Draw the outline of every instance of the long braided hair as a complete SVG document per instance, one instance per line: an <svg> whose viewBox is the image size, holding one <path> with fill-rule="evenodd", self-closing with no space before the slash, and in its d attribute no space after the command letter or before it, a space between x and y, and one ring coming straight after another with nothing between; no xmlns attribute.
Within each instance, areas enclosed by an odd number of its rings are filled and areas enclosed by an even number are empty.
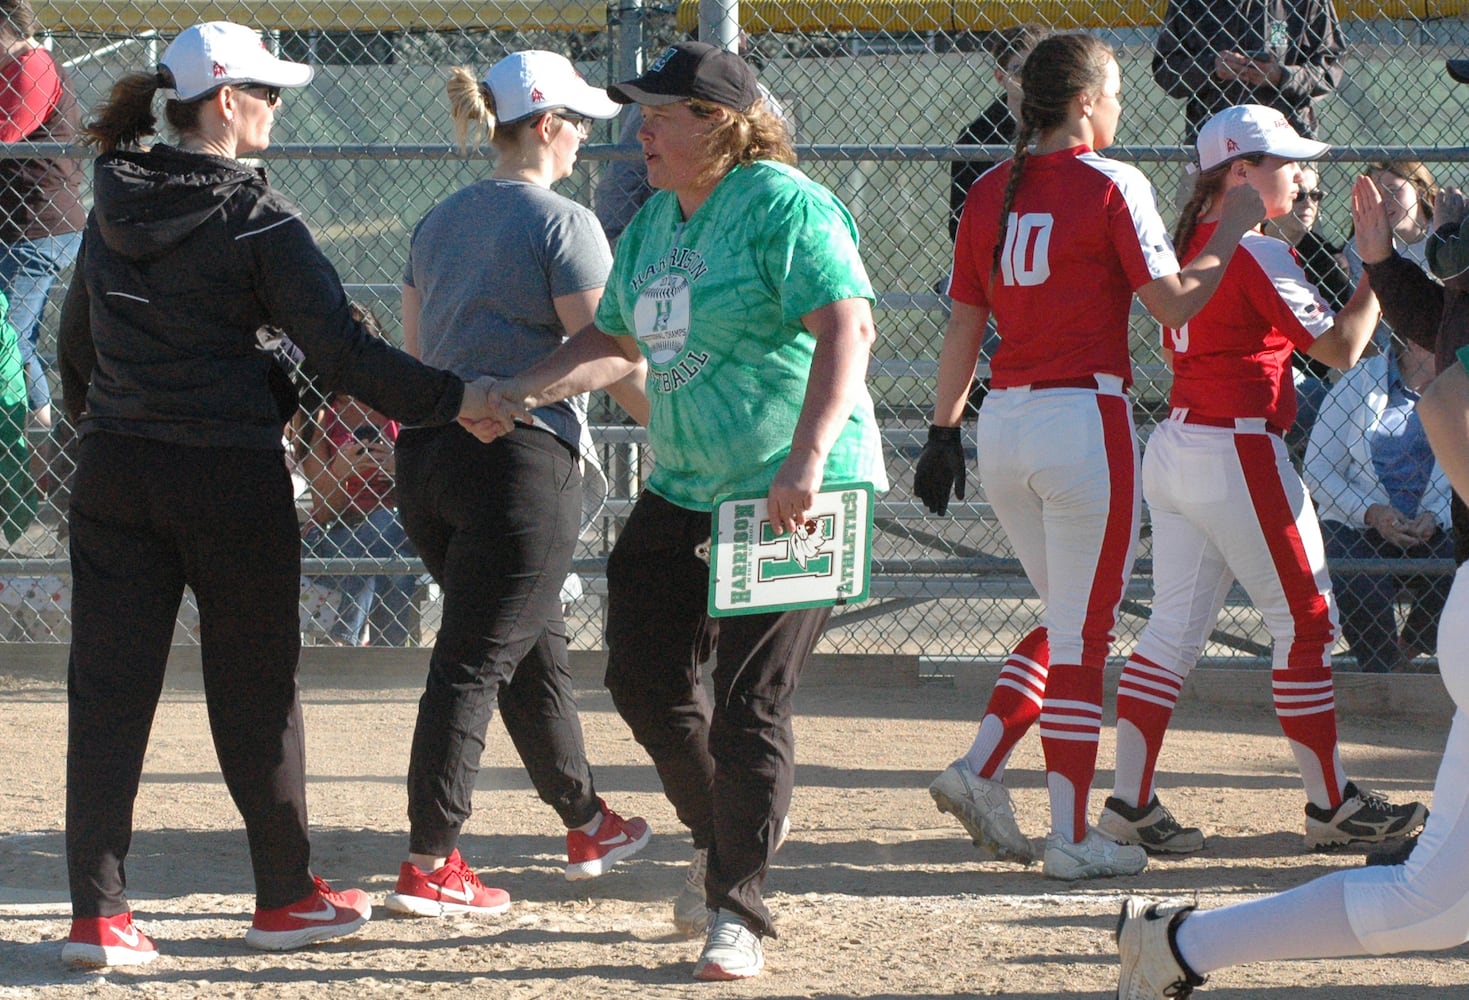
<svg viewBox="0 0 1469 1000"><path fill-rule="evenodd" d="M1021 71L1023 96L1013 159L999 219L999 228L993 253L991 275L999 271L1008 225L1008 219L1029 153L1029 146L1037 136L1065 123L1072 99L1081 94L1100 91L1105 81L1106 64L1114 59L1113 49L1099 38L1083 33L1052 35L1038 43L1027 58Z"/></svg>

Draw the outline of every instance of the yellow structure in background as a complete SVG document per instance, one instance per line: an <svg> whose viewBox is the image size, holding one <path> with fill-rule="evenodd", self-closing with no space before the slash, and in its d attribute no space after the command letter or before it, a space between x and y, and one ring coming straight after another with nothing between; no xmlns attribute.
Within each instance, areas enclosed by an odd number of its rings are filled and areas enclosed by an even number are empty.
<svg viewBox="0 0 1469 1000"><path fill-rule="evenodd" d="M147 30L174 31L203 20L226 19L274 30L508 30L593 31L607 28L607 2L514 0L393 2L389 0L283 0L277 5L233 0L40 0L34 5L41 22L54 31L125 33ZM1166 0L952 0L943 3L918 0L744 0L740 4L740 25L749 32L933 32L986 31L1034 21L1059 29L1148 27L1160 23ZM1428 19L1466 16L1469 0L1335 0L1341 20ZM681 29L694 30L699 20L699 0L679 0L676 18Z"/></svg>

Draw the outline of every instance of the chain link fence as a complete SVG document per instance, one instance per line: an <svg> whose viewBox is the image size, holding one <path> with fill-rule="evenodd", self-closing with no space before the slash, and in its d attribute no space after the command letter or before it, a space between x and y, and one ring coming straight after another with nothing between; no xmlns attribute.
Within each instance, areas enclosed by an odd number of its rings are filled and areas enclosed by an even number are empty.
<svg viewBox="0 0 1469 1000"><path fill-rule="evenodd" d="M1151 68L1164 2L900 2L602 3L416 3L297 0L268 5L115 0L35 4L43 43L65 69L85 116L122 72L153 67L173 33L196 21L224 17L258 26L280 55L317 65L313 85L287 94L265 161L275 186L297 203L359 303L379 319L389 340L399 341L399 285L412 226L440 199L491 171L486 157L456 154L443 86L449 66L470 65L480 72L509 51L541 47L567 54L595 85L634 75L651 53L696 31L741 45L795 131L803 169L836 192L855 214L878 301L879 333L870 382L885 436L892 491L879 501L872 599L833 616L824 652L919 654L939 673L946 658L997 657L1038 621L1039 606L971 476L971 499L934 518L911 498L912 471L926 431L945 313L944 284L950 260L950 186L954 162L998 159L1008 151L989 140L976 147L965 127L1005 93L994 55L997 32L1022 25L1095 31L1114 45L1122 68L1124 113L1115 157L1137 163L1152 177L1167 221L1184 175L1184 99L1163 92ZM1319 136L1337 147L1319 169L1319 234L1336 246L1348 235L1350 181L1367 160L1422 160L1441 184L1463 173L1459 89L1444 75L1443 60L1469 52L1469 3L1338 2L1341 76L1315 102ZM380 510L341 515L326 498L336 483L391 474L391 450L369 445L390 436L378 418L347 404L310 411L288 433L307 559L302 585L303 634L309 642L427 644L433 640L438 594L403 541L388 495ZM0 554L0 639L19 642L65 642L69 635L65 516L70 432L58 413L11 408L29 453L12 452L12 499L34 490L39 514ZM602 566L651 455L614 405L594 398L589 404L608 489L594 490L574 575L564 592L572 642L578 649L601 647ZM1168 385L1155 323L1138 312L1132 330L1138 380L1133 397L1143 438L1165 409ZM637 147L614 123L597 123L574 175L557 190L588 205L594 203L599 179ZM1269 638L1242 594L1224 608L1209 656L1259 660ZM1148 614L1150 554L1145 530L1137 573L1119 624L1117 648L1126 653ZM43 377L52 378L56 313L70 273L55 285L37 337ZM1288 63L1299 46L1265 21L1262 41ZM1302 9L1322 4L1218 1L1211 8ZM5 153L25 160L58 154L56 147L24 142ZM1441 573L1449 563L1431 560L1370 566ZM196 619L186 599L177 641L195 642ZM349 609L371 605L363 625ZM377 471L349 458L360 450Z"/></svg>

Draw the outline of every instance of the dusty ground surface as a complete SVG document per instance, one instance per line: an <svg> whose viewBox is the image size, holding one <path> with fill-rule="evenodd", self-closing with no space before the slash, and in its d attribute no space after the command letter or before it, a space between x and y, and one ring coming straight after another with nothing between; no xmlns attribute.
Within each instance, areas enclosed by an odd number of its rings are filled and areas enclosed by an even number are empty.
<svg viewBox="0 0 1469 1000"><path fill-rule="evenodd" d="M742 984L695 984L689 975L699 944L674 937L669 907L691 850L645 759L589 673L580 674L585 728L600 790L618 810L647 817L656 835L644 853L599 880L572 884L563 880L564 841L553 813L535 798L499 722L495 723L462 853L516 902L501 919L429 921L380 914L355 937L288 955L262 955L242 946L252 901L243 833L217 774L195 673L175 671L158 716L140 795L128 872L138 923L158 940L162 958L145 969L86 973L64 970L57 959L68 925L62 840L65 715L61 674L0 666L0 999L140 996L144 998L454 996L501 997L1104 997L1115 989L1116 960L1110 934L1120 897L1129 893L1192 897L1209 907L1277 890L1361 860L1361 853L1305 854L1301 847L1303 798L1290 756L1268 709L1184 698L1161 766L1160 787L1177 815L1211 835L1204 854L1160 862L1138 877L1069 885L1044 880L1037 869L982 861L956 824L935 810L925 789L935 773L968 745L984 694L973 685L878 686L846 683L830 671L809 680L800 697L798 780L791 837L767 883L781 938L767 943L767 974ZM358 670L340 660L304 673L315 869L338 884L364 887L379 899L390 890L406 848L404 771L420 679L416 670ZM1449 953L1247 967L1220 972L1200 996L1447 1000L1469 996L1469 949ZM1448 717L1369 716L1355 711L1342 719L1343 755L1350 776L1397 799L1428 795ZM1045 832L1040 747L1033 734L1019 748L1009 771L1023 826L1034 837ZM1111 739L1104 731L1097 787L1110 787ZM1239 687L1268 685L1268 675L1241 674Z"/></svg>

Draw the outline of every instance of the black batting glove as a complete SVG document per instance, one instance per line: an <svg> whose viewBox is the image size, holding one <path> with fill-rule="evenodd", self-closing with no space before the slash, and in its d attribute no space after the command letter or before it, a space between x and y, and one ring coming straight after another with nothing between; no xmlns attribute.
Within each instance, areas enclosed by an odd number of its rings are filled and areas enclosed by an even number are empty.
<svg viewBox="0 0 1469 1000"><path fill-rule="evenodd" d="M917 496L932 513L946 515L950 494L960 501L965 500L966 461L958 427L946 427L930 425L927 441L918 461L914 481L914 489Z"/></svg>

